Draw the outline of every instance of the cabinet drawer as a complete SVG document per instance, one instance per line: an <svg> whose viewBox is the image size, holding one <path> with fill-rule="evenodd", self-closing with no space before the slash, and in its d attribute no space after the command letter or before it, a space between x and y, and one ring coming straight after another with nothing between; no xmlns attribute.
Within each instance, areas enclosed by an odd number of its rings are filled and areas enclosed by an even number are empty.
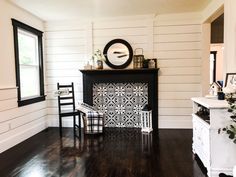
<svg viewBox="0 0 236 177"><path fill-rule="evenodd" d="M195 115L193 115L193 144L195 151L198 155L206 167L209 165L209 161L210 155L209 156L210 151L210 147L209 142L210 144L209 131L209 127L205 122L200 119Z"/></svg>

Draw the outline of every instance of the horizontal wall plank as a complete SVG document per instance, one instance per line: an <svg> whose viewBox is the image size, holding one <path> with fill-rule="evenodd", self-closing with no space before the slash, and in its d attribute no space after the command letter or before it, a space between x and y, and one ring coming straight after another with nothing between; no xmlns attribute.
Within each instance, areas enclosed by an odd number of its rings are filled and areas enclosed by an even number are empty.
<svg viewBox="0 0 236 177"><path fill-rule="evenodd" d="M155 56L160 59L182 59L195 58L199 58L200 60L201 56L201 50L193 50L177 51L155 51L154 49L154 56Z"/></svg>
<svg viewBox="0 0 236 177"><path fill-rule="evenodd" d="M29 114L38 110L46 108L47 104L46 106L46 101L42 101L44 102L41 102L29 105L28 106L20 107L8 110L0 112L0 122L2 122L9 121L9 120L17 118L24 115Z"/></svg>
<svg viewBox="0 0 236 177"><path fill-rule="evenodd" d="M184 116L180 115L182 116L159 116L159 128L170 129L170 128L173 129L171 128L178 129L192 129L192 117L190 116Z"/></svg>
<svg viewBox="0 0 236 177"><path fill-rule="evenodd" d="M85 45L86 43L86 39L84 38L73 38L71 39L46 39L45 42L46 47L63 47L74 46L78 46Z"/></svg>
<svg viewBox="0 0 236 177"><path fill-rule="evenodd" d="M46 54L84 54L85 52L85 46L83 45L79 46L70 46L64 47L66 46L62 47L47 47L46 52Z"/></svg>
<svg viewBox="0 0 236 177"><path fill-rule="evenodd" d="M85 53L81 54L51 54L53 55L47 54L46 57L46 63L55 62L70 62L84 60L86 55L85 54Z"/></svg>
<svg viewBox="0 0 236 177"><path fill-rule="evenodd" d="M155 35L154 38L154 43L159 43L176 42L197 42L201 41L201 33L196 33L192 34L167 34Z"/></svg>
<svg viewBox="0 0 236 177"><path fill-rule="evenodd" d="M172 68L161 68L159 72L159 75L166 75L164 76L171 75L169 76L173 75L171 76L178 75L200 75L201 73L201 68L199 67L180 67L176 68L174 67Z"/></svg>
<svg viewBox="0 0 236 177"><path fill-rule="evenodd" d="M197 76L195 75L191 76L187 75L189 76L159 76L159 84L164 84L162 83L167 84L165 83L169 84L167 83L171 84L176 83L182 84L183 83L188 84L192 83L195 84L199 84L201 81L201 76Z"/></svg>
<svg viewBox="0 0 236 177"><path fill-rule="evenodd" d="M51 22L45 23L45 30L46 32L63 31L81 31L86 30L87 26L87 24L83 22L75 21L65 21L61 22L62 21L58 22Z"/></svg>
<svg viewBox="0 0 236 177"><path fill-rule="evenodd" d="M121 20L123 21L119 20L111 21L95 22L93 25L93 29L95 30L99 29L104 30L112 29L133 28L144 28L148 25L145 22L145 20L140 20L136 19L138 20Z"/></svg>
<svg viewBox="0 0 236 177"><path fill-rule="evenodd" d="M0 134L4 133L10 130L10 126L9 122L5 123L0 123Z"/></svg>
<svg viewBox="0 0 236 177"><path fill-rule="evenodd" d="M82 76L81 72L77 69L69 69L71 70L65 69L62 69L58 70L47 70L46 75L48 77L74 77L72 76L77 77L82 77Z"/></svg>
<svg viewBox="0 0 236 177"><path fill-rule="evenodd" d="M130 44L136 44L134 43L139 44L148 43L148 40L146 35L141 35L137 36L126 36L125 39L127 42L128 40ZM110 38L112 37L107 36L109 37L105 36L101 36L103 37L94 37L93 40L93 44L96 45L102 45L106 44L113 39ZM124 39L124 36L120 35L118 36L114 36L114 40L116 38L120 38Z"/></svg>
<svg viewBox="0 0 236 177"><path fill-rule="evenodd" d="M67 69L68 70L72 69L74 70L78 70L79 73L79 68L83 68L85 63L86 62L79 60L81 61L73 62L59 62L51 63L47 63L47 70L54 70L59 69L63 70Z"/></svg>
<svg viewBox="0 0 236 177"><path fill-rule="evenodd" d="M100 29L94 29L93 31L93 35L99 37L107 36L111 37L118 36L135 36L146 35L147 31L146 33L146 28L121 28L117 29L106 29L108 30Z"/></svg>
<svg viewBox="0 0 236 177"><path fill-rule="evenodd" d="M187 100L159 100L158 104L159 108L192 108L192 101L189 99L185 99Z"/></svg>
<svg viewBox="0 0 236 177"><path fill-rule="evenodd" d="M159 92L159 99L162 100L184 100L189 99L189 100L193 97L200 97L200 92L190 92L184 91L186 92Z"/></svg>
<svg viewBox="0 0 236 177"><path fill-rule="evenodd" d="M183 68L181 67L200 67L201 65L201 60L199 59L176 59L178 60L172 59L158 59L158 68L159 66L161 71L162 68L168 68L179 67Z"/></svg>
<svg viewBox="0 0 236 177"><path fill-rule="evenodd" d="M184 50L200 50L201 48L201 43L199 42L175 42L173 43L155 43L154 45L154 49L157 51L167 51Z"/></svg>
<svg viewBox="0 0 236 177"><path fill-rule="evenodd" d="M187 116L192 114L192 108L159 108L159 115L162 116L162 115L169 116L176 116L180 115Z"/></svg>
<svg viewBox="0 0 236 177"><path fill-rule="evenodd" d="M201 26L200 24L197 24L193 25L178 25L172 26L174 25L170 26L162 26L154 27L154 35L159 34L182 34L197 33L201 33Z"/></svg>
<svg viewBox="0 0 236 177"><path fill-rule="evenodd" d="M12 109L18 107L17 100L17 98L13 98L13 99L4 100L0 101L0 112L5 110Z"/></svg>
<svg viewBox="0 0 236 177"><path fill-rule="evenodd" d="M80 79L82 82L82 78L79 78L74 76L72 77L51 77L47 79L47 83L50 84L56 83L55 84L58 82L62 84L64 84L74 82L74 83L77 82L78 83Z"/></svg>
<svg viewBox="0 0 236 177"><path fill-rule="evenodd" d="M0 101L9 99L13 99L17 98L17 89L1 89L0 92Z"/></svg>
<svg viewBox="0 0 236 177"><path fill-rule="evenodd" d="M87 33L83 30L77 31L73 31L74 30L70 31L59 31L47 32L45 33L46 39L64 39L79 38L84 38L84 37L86 34Z"/></svg>
<svg viewBox="0 0 236 177"><path fill-rule="evenodd" d="M159 91L162 92L199 92L201 91L201 87L200 83L196 84L186 83L188 84L182 84L184 83L179 84L175 84L171 83L172 84L159 84Z"/></svg>
<svg viewBox="0 0 236 177"><path fill-rule="evenodd" d="M18 127L33 121L41 118L42 117L46 117L47 113L47 109L45 107L44 109L38 110L36 111L23 116L19 117L16 119L10 121L10 125L11 129L14 129Z"/></svg>

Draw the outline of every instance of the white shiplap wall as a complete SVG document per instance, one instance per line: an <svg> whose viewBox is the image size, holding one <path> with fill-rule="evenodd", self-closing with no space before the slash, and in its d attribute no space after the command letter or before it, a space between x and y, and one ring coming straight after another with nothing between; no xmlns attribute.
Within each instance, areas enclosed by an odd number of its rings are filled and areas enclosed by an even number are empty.
<svg viewBox="0 0 236 177"><path fill-rule="evenodd" d="M192 97L200 96L201 92L201 24L195 14L184 15L179 15L175 16L167 15L159 16L154 23L154 56L158 58L158 65L160 69L159 78L159 126L163 128L188 128L192 126L191 120L192 106L190 99Z"/></svg>
<svg viewBox="0 0 236 177"><path fill-rule="evenodd" d="M17 88L0 88L0 145L0 153L19 143L24 140L41 131L47 127L46 121L47 113L46 105L46 101L34 104L28 106L18 107L17 102Z"/></svg>
<svg viewBox="0 0 236 177"><path fill-rule="evenodd" d="M58 81L61 84L66 84L74 82L75 92L76 98L76 102L82 101L82 76L80 72L79 73L79 68L82 68L86 62L91 52L91 45L89 44L91 40L92 34L90 30L92 25L74 21L67 22L63 21L64 22L50 22L45 24L45 34L46 68L46 74L47 98L48 120L48 126L58 126L58 115L57 98L53 94L57 89L56 85ZM63 126L72 126L71 117L63 118Z"/></svg>
<svg viewBox="0 0 236 177"><path fill-rule="evenodd" d="M138 48L143 48L145 58L158 58L158 67L160 68L159 79L159 124L160 128L191 128L191 119L192 105L190 99L191 97L200 96L201 86L201 67L201 25L196 14L183 14L181 15L175 15L161 16L156 18L149 16L134 18L112 19L99 21L95 21L90 23L72 22L50 22L46 23L46 49L47 55L46 64L46 68L48 92L48 118L50 126L58 126L57 105L57 98L53 96L52 92L56 89L56 82L74 82L77 96L76 100L82 101L82 79L78 69L83 67L86 62L90 58L93 51L97 49L103 50L104 46L112 39L119 38L127 40L131 45L133 49ZM66 121L64 125L72 125ZM132 68L132 64L128 67Z"/></svg>

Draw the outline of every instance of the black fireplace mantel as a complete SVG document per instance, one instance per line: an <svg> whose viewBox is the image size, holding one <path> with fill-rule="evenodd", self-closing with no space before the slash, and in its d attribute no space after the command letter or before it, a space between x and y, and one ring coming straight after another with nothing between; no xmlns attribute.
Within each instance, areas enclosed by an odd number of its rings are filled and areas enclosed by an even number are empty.
<svg viewBox="0 0 236 177"><path fill-rule="evenodd" d="M147 83L148 85L148 103L151 107L153 111L152 118L153 124L153 128L154 130L158 130L158 72L159 68L154 68L156 69L113 69L91 70L83 70L85 69L79 70L82 72L83 76L83 101L91 105L93 104L93 84L98 83Z"/></svg>

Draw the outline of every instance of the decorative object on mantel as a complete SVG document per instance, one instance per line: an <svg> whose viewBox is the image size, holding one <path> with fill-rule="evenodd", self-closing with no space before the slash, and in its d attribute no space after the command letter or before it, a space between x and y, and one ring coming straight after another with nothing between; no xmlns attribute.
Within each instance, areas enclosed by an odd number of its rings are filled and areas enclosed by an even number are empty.
<svg viewBox="0 0 236 177"><path fill-rule="evenodd" d="M204 97L212 99L217 99L218 95L218 92L221 92L222 88L222 87L218 82L214 82L210 85L209 94Z"/></svg>
<svg viewBox="0 0 236 177"><path fill-rule="evenodd" d="M133 67L134 69L138 69L143 68L143 63L145 59L144 60L143 49L141 48L136 48L135 51L135 55L133 57ZM140 50L141 52L141 54L137 55L137 51Z"/></svg>
<svg viewBox="0 0 236 177"><path fill-rule="evenodd" d="M141 124L142 128L141 131L144 132L151 133L149 132L153 131L152 124L152 111L150 106L149 105L145 105L141 112Z"/></svg>
<svg viewBox="0 0 236 177"><path fill-rule="evenodd" d="M84 67L84 69L92 69L92 66L94 65L89 64L89 62L87 62L87 63Z"/></svg>
<svg viewBox="0 0 236 177"><path fill-rule="evenodd" d="M150 59L148 64L148 68L156 68L156 63L154 59Z"/></svg>
<svg viewBox="0 0 236 177"><path fill-rule="evenodd" d="M97 49L94 54L93 57L96 61L96 69L103 69L103 62L105 59L104 55L101 53L101 50Z"/></svg>
<svg viewBox="0 0 236 177"><path fill-rule="evenodd" d="M149 63L150 59L144 59L143 62L143 68L149 68Z"/></svg>
<svg viewBox="0 0 236 177"><path fill-rule="evenodd" d="M133 52L131 45L126 41L122 39L115 39L107 43L103 51L103 53L106 59L105 60L106 64L110 67L114 69L122 69L126 68L130 64L132 60Z"/></svg>

